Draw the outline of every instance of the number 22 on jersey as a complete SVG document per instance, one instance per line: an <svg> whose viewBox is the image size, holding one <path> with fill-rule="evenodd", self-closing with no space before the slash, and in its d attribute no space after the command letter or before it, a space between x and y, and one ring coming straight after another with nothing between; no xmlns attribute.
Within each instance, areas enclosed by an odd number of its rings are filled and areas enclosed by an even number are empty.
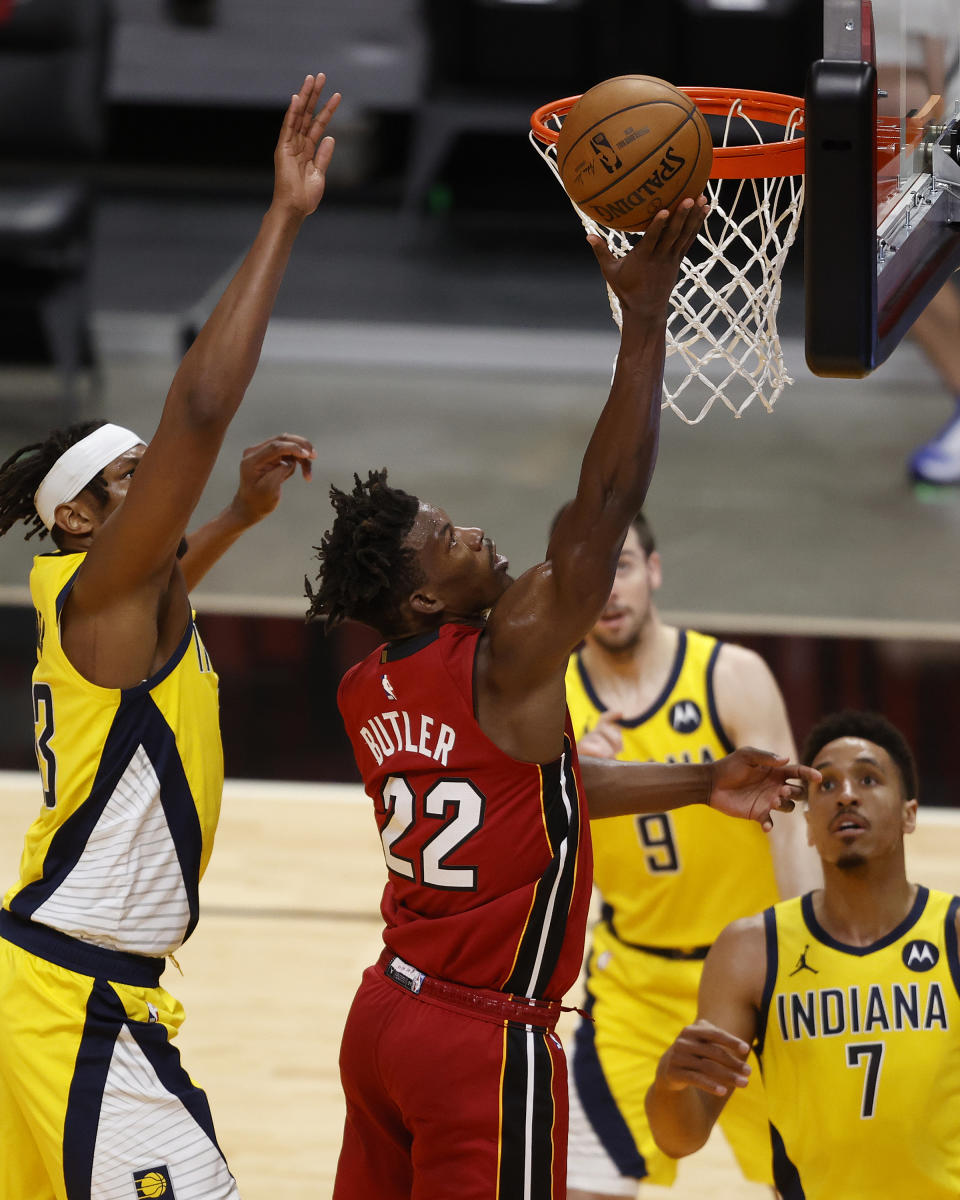
<svg viewBox="0 0 960 1200"><path fill-rule="evenodd" d="M418 805L418 798L404 776L389 776L381 789L381 814L388 817L380 829L385 860L388 870L428 887L448 890L473 891L477 890L477 869L474 865L448 866L446 861L482 826L486 800L473 783L465 779L441 779L432 784ZM416 857L405 855L395 846L423 822L439 826L423 842Z"/></svg>

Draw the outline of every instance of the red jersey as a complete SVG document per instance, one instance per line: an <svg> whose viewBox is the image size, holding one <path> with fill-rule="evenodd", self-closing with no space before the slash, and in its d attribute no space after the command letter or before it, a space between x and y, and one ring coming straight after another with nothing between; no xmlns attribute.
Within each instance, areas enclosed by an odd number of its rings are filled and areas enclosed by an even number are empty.
<svg viewBox="0 0 960 1200"><path fill-rule="evenodd" d="M576 980L581 965L592 878L589 824L569 716L562 757L546 765L521 762L505 754L482 732L474 714L473 671L480 628L448 623L436 631L380 647L343 676L337 699L367 794L372 798L389 875L381 903L385 943L394 953L426 974L467 985L549 1000L559 1000Z"/></svg>

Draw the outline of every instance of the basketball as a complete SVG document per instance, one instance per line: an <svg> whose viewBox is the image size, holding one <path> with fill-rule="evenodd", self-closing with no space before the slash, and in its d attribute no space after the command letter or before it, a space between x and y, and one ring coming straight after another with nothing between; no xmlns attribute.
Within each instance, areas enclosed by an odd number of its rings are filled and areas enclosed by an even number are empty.
<svg viewBox="0 0 960 1200"><path fill-rule="evenodd" d="M709 177L713 158L712 139L704 116L686 94L659 78L628 74L607 80L586 91L564 119L557 144L557 164L563 185L571 199L592 219L610 228L628 232L642 232L659 210L672 207L683 198L700 196Z"/></svg>

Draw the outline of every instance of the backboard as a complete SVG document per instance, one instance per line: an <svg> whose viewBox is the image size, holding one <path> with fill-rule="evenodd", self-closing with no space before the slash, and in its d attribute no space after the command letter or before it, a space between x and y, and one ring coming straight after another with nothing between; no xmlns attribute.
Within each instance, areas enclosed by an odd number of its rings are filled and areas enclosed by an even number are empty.
<svg viewBox="0 0 960 1200"><path fill-rule="evenodd" d="M824 0L824 58L813 64L808 77L806 103L806 199L805 228L806 356L811 371L822 376L857 377L866 375L888 357L933 296L960 265L960 6L953 0Z"/></svg>

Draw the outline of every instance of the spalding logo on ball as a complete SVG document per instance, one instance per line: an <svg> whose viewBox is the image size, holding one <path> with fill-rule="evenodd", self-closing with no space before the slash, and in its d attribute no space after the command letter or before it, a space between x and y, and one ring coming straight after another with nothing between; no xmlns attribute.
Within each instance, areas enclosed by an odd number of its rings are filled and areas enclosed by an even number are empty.
<svg viewBox="0 0 960 1200"><path fill-rule="evenodd" d="M704 116L686 94L661 79L637 74L608 79L587 91L565 117L557 143L557 165L567 194L590 218L610 228L628 232L642 232L659 210L672 208L685 197L697 197L702 193L710 174L713 157L712 139Z"/></svg>

